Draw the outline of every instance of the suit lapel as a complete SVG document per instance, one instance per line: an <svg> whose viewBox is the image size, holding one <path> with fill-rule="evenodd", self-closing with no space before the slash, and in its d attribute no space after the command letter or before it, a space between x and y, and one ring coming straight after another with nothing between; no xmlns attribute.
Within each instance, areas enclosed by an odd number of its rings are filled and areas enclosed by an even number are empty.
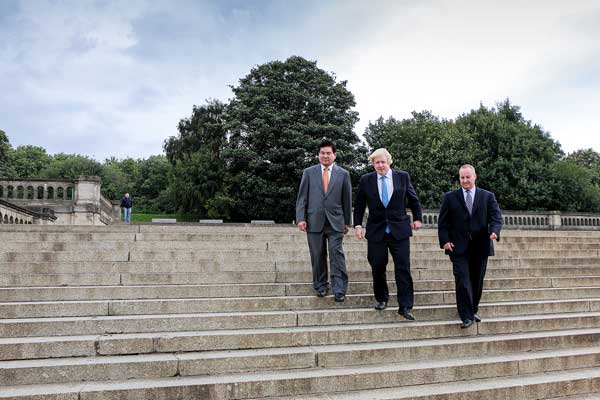
<svg viewBox="0 0 600 400"><path fill-rule="evenodd" d="M389 199L389 202L391 202L393 198L394 198L401 187L401 183L400 174L393 170L392 170L393 190L392 194Z"/></svg>
<svg viewBox="0 0 600 400"><path fill-rule="evenodd" d="M378 179L379 179L378 175L375 171L371 177L371 178L369 183L371 187L371 191L372 189L374 194L375 193L378 200L382 207L383 205L380 195L378 185Z"/></svg>
<svg viewBox="0 0 600 400"><path fill-rule="evenodd" d="M474 215L476 210L478 207L478 206L482 200L482 194L481 190L477 188L474 195L474 199L472 211L472 215Z"/></svg>
<svg viewBox="0 0 600 400"><path fill-rule="evenodd" d="M319 164L315 166L314 174L318 175L317 176L317 181L320 182L319 187L319 189L323 196L326 196L324 189L323 175L322 173L321 164Z"/></svg>

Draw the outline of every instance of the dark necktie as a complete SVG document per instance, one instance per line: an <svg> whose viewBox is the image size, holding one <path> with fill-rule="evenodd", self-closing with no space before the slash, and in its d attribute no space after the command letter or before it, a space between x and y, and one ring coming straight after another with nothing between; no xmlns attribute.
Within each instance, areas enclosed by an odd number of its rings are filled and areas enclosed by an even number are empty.
<svg viewBox="0 0 600 400"><path fill-rule="evenodd" d="M471 216L472 213L473 201L470 190L467 190L466 193L466 204L468 211Z"/></svg>

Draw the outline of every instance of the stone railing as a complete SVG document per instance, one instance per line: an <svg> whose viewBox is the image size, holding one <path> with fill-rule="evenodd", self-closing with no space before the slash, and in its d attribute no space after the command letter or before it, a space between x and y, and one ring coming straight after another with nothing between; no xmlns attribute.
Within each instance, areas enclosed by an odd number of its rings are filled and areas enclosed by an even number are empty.
<svg viewBox="0 0 600 400"><path fill-rule="evenodd" d="M112 223L114 211L111 202L103 197L100 192L101 181L99 177L93 176L69 180L19 179L6 179L0 178L0 199L21 207L36 211L46 208L53 210L56 217L56 224L104 225Z"/></svg>
<svg viewBox="0 0 600 400"><path fill-rule="evenodd" d="M558 211L512 211L502 210L503 225L503 229L531 229L554 230L600 230L600 214L584 213L562 213ZM431 228L437 228L439 210L423 210L423 221L424 227Z"/></svg>
<svg viewBox="0 0 600 400"><path fill-rule="evenodd" d="M54 222L56 219L51 210L46 209L40 212L32 211L32 210L17 206L4 200L0 200L0 224L46 224Z"/></svg>

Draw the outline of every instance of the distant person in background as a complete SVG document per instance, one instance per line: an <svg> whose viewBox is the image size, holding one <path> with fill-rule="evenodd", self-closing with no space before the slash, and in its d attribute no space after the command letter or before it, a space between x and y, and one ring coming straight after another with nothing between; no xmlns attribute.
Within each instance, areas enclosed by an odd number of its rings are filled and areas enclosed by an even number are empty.
<svg viewBox="0 0 600 400"><path fill-rule="evenodd" d="M133 200L127 192L121 200L120 207L121 207L123 211L122 216L123 214L123 222L127 223L131 223L131 212L133 204Z"/></svg>
<svg viewBox="0 0 600 400"><path fill-rule="evenodd" d="M488 257L494 255L493 241L499 241L502 224L501 213L494 194L475 186L477 176L474 167L468 164L463 164L459 170L460 188L445 194L442 203L438 220L438 233L440 246L450 258L453 265L457 306L462 323L461 328L468 328L475 322L481 321L478 311L479 302L481 298Z"/></svg>

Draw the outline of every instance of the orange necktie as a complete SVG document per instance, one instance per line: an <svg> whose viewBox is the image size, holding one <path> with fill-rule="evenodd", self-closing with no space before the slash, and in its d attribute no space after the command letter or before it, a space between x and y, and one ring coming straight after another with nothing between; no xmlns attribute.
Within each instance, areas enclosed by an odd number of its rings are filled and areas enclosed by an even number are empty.
<svg viewBox="0 0 600 400"><path fill-rule="evenodd" d="M323 184L325 193L327 193L329 180L328 167L324 167L323 176Z"/></svg>

